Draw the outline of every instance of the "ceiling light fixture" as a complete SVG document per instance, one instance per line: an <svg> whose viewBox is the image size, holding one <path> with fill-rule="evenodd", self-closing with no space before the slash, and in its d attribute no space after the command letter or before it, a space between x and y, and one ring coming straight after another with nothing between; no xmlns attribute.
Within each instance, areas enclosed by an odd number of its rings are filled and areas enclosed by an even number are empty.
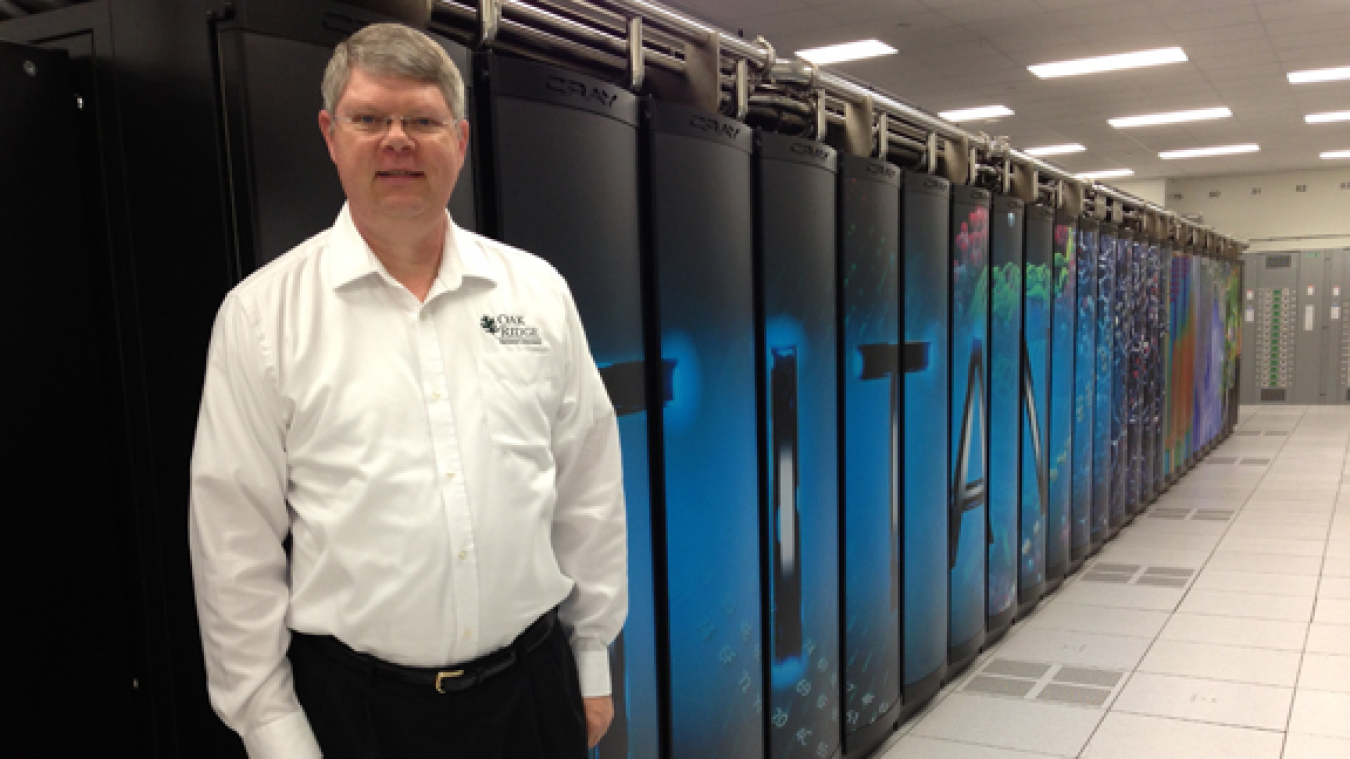
<svg viewBox="0 0 1350 759"><path fill-rule="evenodd" d="M1196 121L1231 117L1233 115L1230 109L1226 107L1218 107L1156 114L1114 118L1107 120L1114 128L1125 128Z"/></svg>
<svg viewBox="0 0 1350 759"><path fill-rule="evenodd" d="M1319 158L1326 159L1343 159L1350 158L1350 150L1340 150L1336 151L1330 151L1321 153Z"/></svg>
<svg viewBox="0 0 1350 759"><path fill-rule="evenodd" d="M947 111L939 113L940 118L957 123L991 119L1014 115L1014 111L1002 105L994 105L975 108Z"/></svg>
<svg viewBox="0 0 1350 759"><path fill-rule="evenodd" d="M1026 149L1022 151L1028 155L1036 157L1058 155L1080 152L1087 150L1082 144L1074 144L1052 145Z"/></svg>
<svg viewBox="0 0 1350 759"><path fill-rule="evenodd" d="M1292 72L1287 75L1288 81L1292 84L1323 82L1350 79L1350 67L1342 67L1340 68L1332 68Z"/></svg>
<svg viewBox="0 0 1350 759"><path fill-rule="evenodd" d="M1340 112L1331 112L1312 114L1305 116L1305 122L1310 124L1346 121L1350 121L1350 111L1342 111Z"/></svg>
<svg viewBox="0 0 1350 759"><path fill-rule="evenodd" d="M1188 61L1188 57L1180 47L1168 48L1112 55L1028 66L1031 72L1041 78L1052 78L1151 66Z"/></svg>
<svg viewBox="0 0 1350 759"><path fill-rule="evenodd" d="M1135 173L1130 169L1111 169L1105 170L1083 172L1076 175L1079 179L1094 179L1115 178L1131 176Z"/></svg>
<svg viewBox="0 0 1350 759"><path fill-rule="evenodd" d="M888 55L897 53L896 49L875 39L863 40L797 51L796 55L818 65L824 65Z"/></svg>
<svg viewBox="0 0 1350 759"><path fill-rule="evenodd" d="M1162 152L1158 154L1161 159L1169 160L1257 152L1261 149L1258 144L1241 144L1235 145L1188 149Z"/></svg>

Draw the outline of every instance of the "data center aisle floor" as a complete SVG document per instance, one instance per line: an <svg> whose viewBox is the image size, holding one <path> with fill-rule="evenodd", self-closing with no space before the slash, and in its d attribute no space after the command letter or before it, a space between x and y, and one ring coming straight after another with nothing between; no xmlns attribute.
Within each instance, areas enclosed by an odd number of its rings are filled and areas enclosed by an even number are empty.
<svg viewBox="0 0 1350 759"><path fill-rule="evenodd" d="M1350 750L1350 406L1243 407L1236 432L1154 504L939 695L925 711L910 719L872 759L1030 759L1034 757L1089 757L1097 759L1347 759Z"/></svg>

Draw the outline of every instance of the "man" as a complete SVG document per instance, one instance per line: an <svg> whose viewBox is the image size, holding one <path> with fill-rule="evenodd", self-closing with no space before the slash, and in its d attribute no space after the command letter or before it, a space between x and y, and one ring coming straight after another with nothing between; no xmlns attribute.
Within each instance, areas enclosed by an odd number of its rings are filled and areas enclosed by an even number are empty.
<svg viewBox="0 0 1350 759"><path fill-rule="evenodd" d="M475 759L577 759L598 742L613 717L606 648L621 628L627 604L623 506L617 425L565 283L538 258L456 228L445 210L469 144L462 80L444 50L420 32L388 24L368 27L337 47L324 78L319 124L348 200L334 226L272 262L235 288L222 304L214 329L192 463L190 535L197 600L212 704L255 758L468 757Z"/></svg>

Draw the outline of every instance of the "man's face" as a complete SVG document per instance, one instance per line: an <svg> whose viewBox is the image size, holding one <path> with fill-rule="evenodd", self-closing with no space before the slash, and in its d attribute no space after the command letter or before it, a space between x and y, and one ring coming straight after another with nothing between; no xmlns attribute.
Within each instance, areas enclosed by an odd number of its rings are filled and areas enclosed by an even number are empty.
<svg viewBox="0 0 1350 759"><path fill-rule="evenodd" d="M355 67L332 115L325 111L319 113L319 123L349 203L358 219L428 220L443 215L464 160L469 130L465 120L432 135L407 133L398 118L381 134L364 134L339 117L366 116L393 116L426 117L450 123L454 117L438 86L401 77L372 74Z"/></svg>

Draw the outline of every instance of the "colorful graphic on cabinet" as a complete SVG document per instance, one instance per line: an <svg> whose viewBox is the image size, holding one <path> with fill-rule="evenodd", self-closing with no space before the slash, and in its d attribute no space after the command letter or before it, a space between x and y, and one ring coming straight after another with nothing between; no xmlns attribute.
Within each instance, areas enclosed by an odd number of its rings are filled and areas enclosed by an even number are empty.
<svg viewBox="0 0 1350 759"><path fill-rule="evenodd" d="M761 559L757 346L753 244L752 144L748 132L735 136L683 130L693 114L712 117L675 104L648 101L647 198L652 234L652 264L656 271L659 334L666 396L653 413L661 414L660 454L662 458L666 569L670 754L673 759L764 754ZM631 759L657 759L659 742L651 753L635 751L630 740ZM600 759L621 759L623 753L608 753L609 736L601 743ZM629 699L639 696L636 685L629 685Z"/></svg>
<svg viewBox="0 0 1350 759"><path fill-rule="evenodd" d="M1113 373L1114 343L1116 248L1116 228L1103 225L1100 232L1096 272L1097 291L1095 404L1093 411L1094 440L1093 445L1093 498L1091 532L1093 544L1104 540L1110 527L1110 510L1112 483L1111 461L1114 377Z"/></svg>
<svg viewBox="0 0 1350 759"><path fill-rule="evenodd" d="M1046 533L1047 537L1046 558L1047 572L1052 575L1065 569L1070 556L1072 497L1072 447L1075 379L1074 372L1076 297L1076 228L1073 221L1057 220L1054 239L1050 412L1050 429L1048 449L1049 469L1049 496Z"/></svg>
<svg viewBox="0 0 1350 759"><path fill-rule="evenodd" d="M1052 283L1054 240L1054 212L1048 208L1032 207L1028 209L1024 273L1023 328L1024 349L1022 399L1021 521L1019 556L1019 583L1026 603L1038 597L1045 578L1045 525L1049 499L1048 440L1050 425L1050 363Z"/></svg>
<svg viewBox="0 0 1350 759"><path fill-rule="evenodd" d="M1144 320L1146 311L1145 263L1146 241L1136 238L1129 251L1130 297L1127 313L1129 324L1129 338L1126 365L1127 406L1126 413L1127 431L1126 475L1127 509L1131 514L1141 508L1142 462L1142 430L1144 411L1145 380L1143 367L1145 336Z"/></svg>
<svg viewBox="0 0 1350 759"><path fill-rule="evenodd" d="M1111 474L1110 527L1113 532L1123 526L1129 505L1127 476L1128 442L1128 363L1132 326L1129 316L1132 299L1132 280L1130 274L1132 239L1129 231L1123 230L1116 243L1112 335L1111 378L1112 386L1111 429Z"/></svg>
<svg viewBox="0 0 1350 759"><path fill-rule="evenodd" d="M990 308L989 467L987 616L992 620L1001 616L1009 623L1017 602L1018 562L1019 472L1020 394L1023 362L1022 331L1024 206L1021 201L999 197L994 202L990 223L990 278L992 286Z"/></svg>
<svg viewBox="0 0 1350 759"><path fill-rule="evenodd" d="M1171 470L1168 440L1173 390L1171 386L1173 333L1171 320L1172 306L1171 284L1173 251L1169 241L1162 246L1159 259L1159 356L1158 360L1159 376L1158 381L1160 396L1158 404L1159 414L1157 436L1158 461L1156 470L1157 486L1160 491L1166 486Z"/></svg>
<svg viewBox="0 0 1350 759"><path fill-rule="evenodd" d="M959 649L972 643L978 644L984 630L987 538L987 477L988 415L986 404L989 377L987 360L989 284L988 250L989 192L960 186L954 190L952 241L951 327L952 341L951 376L951 469L949 564L951 571L949 649Z"/></svg>
<svg viewBox="0 0 1350 759"><path fill-rule="evenodd" d="M903 459L904 513L902 611L902 680L906 698L921 698L925 687L935 694L946 661L948 640L949 523L948 456L950 372L950 185L942 178L906 173L902 205L903 325L905 345L926 349L926 368L904 374L903 419L904 452Z"/></svg>
<svg viewBox="0 0 1350 759"><path fill-rule="evenodd" d="M1098 231L1096 222L1081 222L1078 231L1075 348L1073 410L1073 435L1071 557L1082 557L1090 543L1093 490L1094 415L1096 358L1095 354L1096 334Z"/></svg>
<svg viewBox="0 0 1350 759"><path fill-rule="evenodd" d="M899 464L901 455L902 393L905 372L914 362L926 364L926 350L915 356L900 343L899 306L898 169L879 162L846 158L841 170L840 221L840 279L843 325L843 435L845 539L844 628L844 732L851 735L885 717L900 700L900 572L902 520ZM889 172L892 181L869 181L868 177Z"/></svg>
<svg viewBox="0 0 1350 759"><path fill-rule="evenodd" d="M1228 430L1236 422L1238 397L1238 385L1240 373L1240 358L1242 347L1242 290L1240 265L1236 262L1226 260L1223 265L1227 281L1224 288L1227 304L1225 316L1225 348L1226 352L1224 429Z"/></svg>
<svg viewBox="0 0 1350 759"><path fill-rule="evenodd" d="M1142 448L1141 489L1144 500L1151 500L1157 491L1156 478L1158 427L1161 397L1159 361L1161 355L1160 342L1160 246L1152 241L1146 250L1144 262L1144 275L1146 298L1144 324L1143 362L1144 406L1142 430Z"/></svg>
<svg viewBox="0 0 1350 759"><path fill-rule="evenodd" d="M1174 254L1172 262L1171 293L1172 376L1169 390L1170 418L1168 433L1168 448L1172 472L1177 473L1184 468L1191 453L1192 424L1194 416L1193 398L1195 342L1195 330L1191 307L1191 255L1184 249Z"/></svg>
<svg viewBox="0 0 1350 759"><path fill-rule="evenodd" d="M836 298L837 184L833 152L822 155L818 144L772 134L760 134L758 215L763 307L762 394L765 410L762 437L767 576L769 693L765 711L769 728L769 758L805 759L835 752L842 741L839 717L839 536L837 306ZM797 152L805 144L812 148L808 153Z"/></svg>

